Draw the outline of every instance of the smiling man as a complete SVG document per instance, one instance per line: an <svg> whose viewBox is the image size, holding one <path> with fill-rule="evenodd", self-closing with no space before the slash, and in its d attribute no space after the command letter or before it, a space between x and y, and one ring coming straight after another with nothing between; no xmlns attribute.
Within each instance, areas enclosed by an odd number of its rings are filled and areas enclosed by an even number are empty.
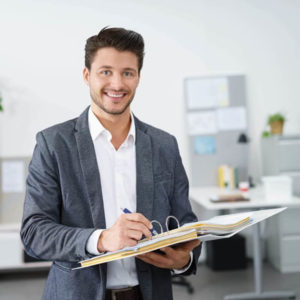
<svg viewBox="0 0 300 300"><path fill-rule="evenodd" d="M150 237L152 227L151 220L156 219L163 225L168 215L174 215L181 224L197 220L188 201L188 180L181 161L176 139L167 133L142 122L133 115L130 109L140 78L144 54L144 42L142 36L136 32L120 28L104 28L96 35L88 38L85 49L85 65L82 76L90 91L91 105L77 118L41 131L37 135L37 142L29 169L21 235L26 251L31 255L38 258L53 261L44 292L43 299L106 299L159 299L172 300L171 273L186 274L195 273L200 250L198 241L193 241L162 249L160 253L154 252L133 258L129 258L83 269L71 270L77 266L77 262L106 251L114 251L129 246L134 246L143 236ZM127 208L134 213L128 214L122 213L120 207Z"/></svg>

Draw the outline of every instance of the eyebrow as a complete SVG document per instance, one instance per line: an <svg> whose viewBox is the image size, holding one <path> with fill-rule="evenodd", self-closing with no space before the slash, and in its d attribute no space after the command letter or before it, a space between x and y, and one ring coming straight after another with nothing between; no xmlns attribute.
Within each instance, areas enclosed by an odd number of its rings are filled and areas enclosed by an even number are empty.
<svg viewBox="0 0 300 300"><path fill-rule="evenodd" d="M102 65L104 66L100 66L98 69L98 70L103 69L112 69L113 67L109 65ZM126 67L122 70L129 71L137 72L137 70L133 68L127 67Z"/></svg>
<svg viewBox="0 0 300 300"><path fill-rule="evenodd" d="M137 70L133 68L127 67L128 68L124 68L124 70L132 71L137 72Z"/></svg>
<svg viewBox="0 0 300 300"><path fill-rule="evenodd" d="M104 66L101 66L97 69L104 69L102 68L108 69L112 69L112 66L106 65L102 65Z"/></svg>

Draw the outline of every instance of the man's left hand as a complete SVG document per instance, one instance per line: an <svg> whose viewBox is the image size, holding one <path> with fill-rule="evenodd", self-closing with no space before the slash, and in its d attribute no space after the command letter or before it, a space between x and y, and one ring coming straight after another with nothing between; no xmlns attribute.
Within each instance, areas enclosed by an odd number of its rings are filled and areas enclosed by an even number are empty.
<svg viewBox="0 0 300 300"><path fill-rule="evenodd" d="M188 242L177 245L173 248L174 247L167 247L160 249L164 254L160 254L155 252L148 253L137 256L137 257L145 262L153 265L157 267L171 269L181 269L188 265L190 258L190 253L195 247L199 246L201 242L198 240L193 240Z"/></svg>

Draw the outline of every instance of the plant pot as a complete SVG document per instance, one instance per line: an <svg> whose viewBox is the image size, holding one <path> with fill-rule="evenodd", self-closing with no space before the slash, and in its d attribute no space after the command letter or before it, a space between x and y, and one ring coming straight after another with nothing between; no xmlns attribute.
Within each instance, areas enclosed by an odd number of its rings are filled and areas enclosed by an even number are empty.
<svg viewBox="0 0 300 300"><path fill-rule="evenodd" d="M275 121L270 124L270 128L271 134L275 134L280 135L283 133L283 128L284 122L282 121Z"/></svg>

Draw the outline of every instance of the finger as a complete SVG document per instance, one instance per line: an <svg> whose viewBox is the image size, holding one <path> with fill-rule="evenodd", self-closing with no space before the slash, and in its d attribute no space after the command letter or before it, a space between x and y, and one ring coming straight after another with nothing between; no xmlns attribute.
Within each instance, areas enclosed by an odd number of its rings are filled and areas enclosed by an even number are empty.
<svg viewBox="0 0 300 300"><path fill-rule="evenodd" d="M161 268L172 268L174 261L170 258L163 255L152 252L150 253L149 253L137 256L137 258L138 258L148 263Z"/></svg>
<svg viewBox="0 0 300 300"><path fill-rule="evenodd" d="M148 229L152 229L152 227L153 227L151 222L143 215L139 213L132 213L130 214L123 214L127 220L135 221L136 222L143 223Z"/></svg>
<svg viewBox="0 0 300 300"><path fill-rule="evenodd" d="M193 249L201 244L201 241L199 240L194 240L190 241L183 243L180 244L175 248L184 250L188 251L192 251Z"/></svg>
<svg viewBox="0 0 300 300"><path fill-rule="evenodd" d="M167 255L173 257L171 256L175 255L176 250L175 250L171 247L166 247L159 249Z"/></svg>
<svg viewBox="0 0 300 300"><path fill-rule="evenodd" d="M190 250L184 248L180 248L176 247L177 248L169 247L164 247L166 248L159 249L167 255L167 256L172 257L173 260L177 260L184 256L189 255L190 251Z"/></svg>
<svg viewBox="0 0 300 300"><path fill-rule="evenodd" d="M147 236L145 237L149 238L151 237L151 233L148 227L147 227L143 224L138 222L132 221L127 221L126 226L131 230L141 232L141 234Z"/></svg>
<svg viewBox="0 0 300 300"><path fill-rule="evenodd" d="M137 230L135 230L129 229L127 232L127 237L128 237L137 241L138 241L142 238L143 234L141 231Z"/></svg>
<svg viewBox="0 0 300 300"><path fill-rule="evenodd" d="M200 245L200 241L198 240L193 240L191 241L176 245L175 245L174 249L173 247L166 247L159 249L168 255L173 256L171 255L176 255L179 249L179 251L189 252L193 250L193 249L199 245Z"/></svg>
<svg viewBox="0 0 300 300"><path fill-rule="evenodd" d="M126 247L132 247L137 245L137 240L129 238L127 238L124 242L123 248Z"/></svg>
<svg viewBox="0 0 300 300"><path fill-rule="evenodd" d="M149 264L155 265L155 264L151 262L153 261L146 256L142 255L138 256L136 256L136 258L141 260Z"/></svg>
<svg viewBox="0 0 300 300"><path fill-rule="evenodd" d="M164 254L160 254L156 252L148 252L150 253L146 253L139 256L141 256L151 260L151 261L155 261L159 263L166 263L170 262L170 258L165 256Z"/></svg>

